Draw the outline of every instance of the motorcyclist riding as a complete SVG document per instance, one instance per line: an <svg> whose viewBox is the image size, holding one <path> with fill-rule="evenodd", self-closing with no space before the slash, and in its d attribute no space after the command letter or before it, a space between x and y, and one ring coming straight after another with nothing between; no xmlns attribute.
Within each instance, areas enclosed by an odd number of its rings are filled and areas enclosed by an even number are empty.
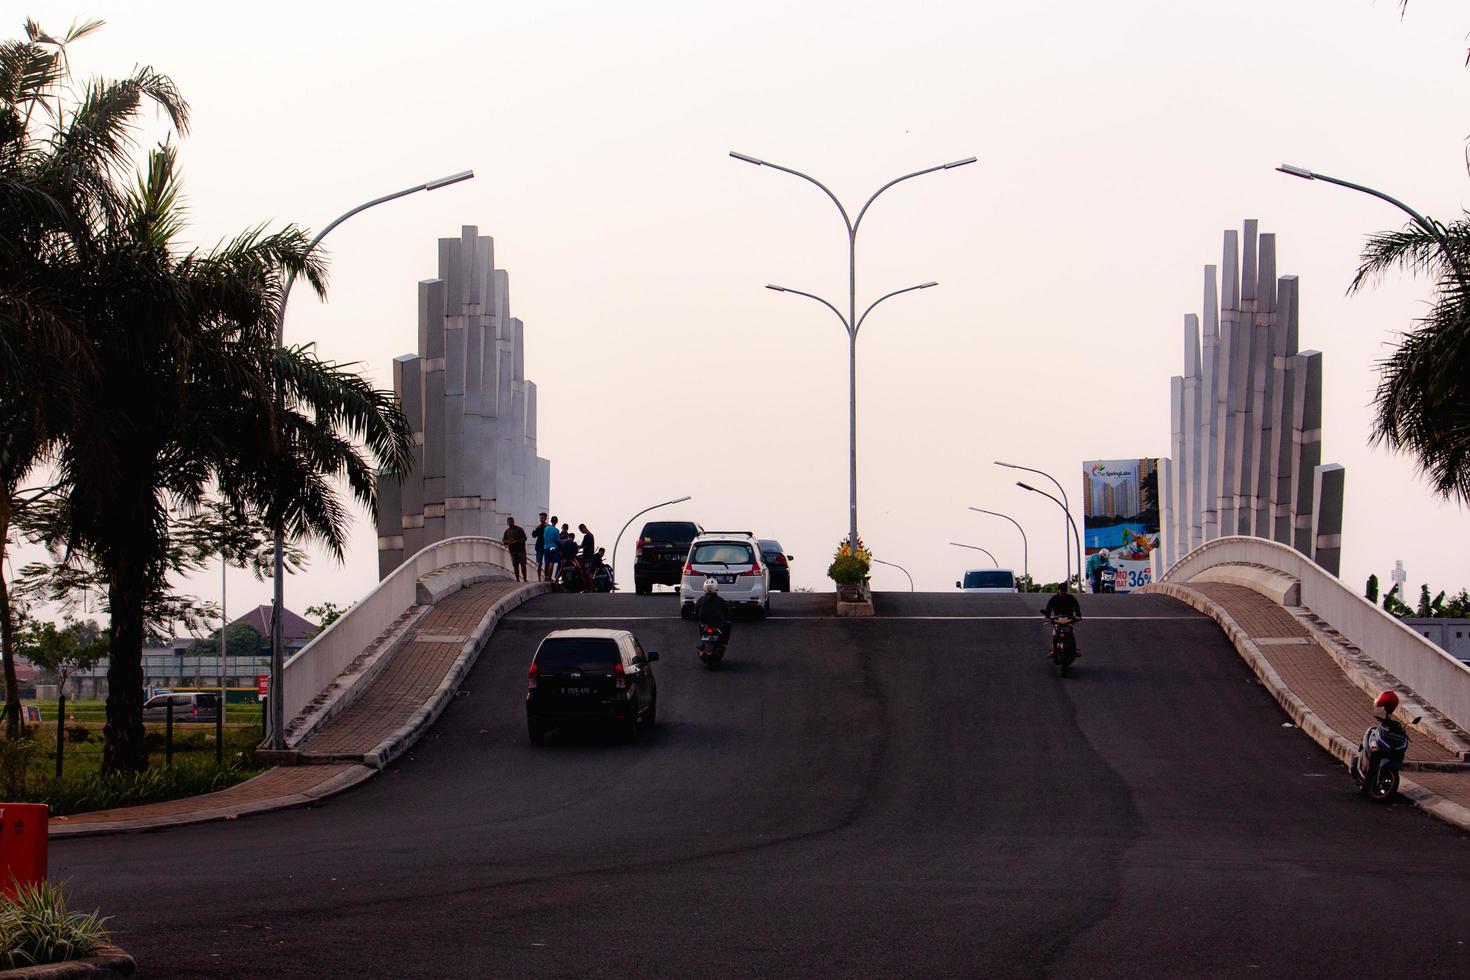
<svg viewBox="0 0 1470 980"><path fill-rule="evenodd" d="M715 628L719 632L721 648L729 643L732 628L733 609L718 593L718 586L712 578L706 577L703 587L703 594L695 604L695 615L699 624Z"/></svg>
<svg viewBox="0 0 1470 980"><path fill-rule="evenodd" d="M1109 549L1104 548L1088 557L1086 564L1086 571L1091 583L1093 592L1098 593L1102 591L1102 578L1105 571L1111 568L1111 553Z"/></svg>
<svg viewBox="0 0 1470 980"><path fill-rule="evenodd" d="M1042 612L1049 622L1053 622L1057 616L1070 617L1074 622L1080 620L1082 616L1078 599L1070 593L1068 582L1058 583L1058 590L1048 601ZM1052 653L1048 649L1046 657L1051 658ZM1080 656L1080 651L1073 655Z"/></svg>

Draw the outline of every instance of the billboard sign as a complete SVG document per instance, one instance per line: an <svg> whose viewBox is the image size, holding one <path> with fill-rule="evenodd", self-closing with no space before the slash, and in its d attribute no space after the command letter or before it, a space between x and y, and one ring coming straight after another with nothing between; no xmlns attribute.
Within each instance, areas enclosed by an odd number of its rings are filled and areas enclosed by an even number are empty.
<svg viewBox="0 0 1470 980"><path fill-rule="evenodd" d="M1152 551L1159 546L1160 524L1158 493L1158 460L1153 458L1086 460L1083 465L1084 561L1086 587L1093 592L1105 591L1127 592L1149 583L1152 576Z"/></svg>

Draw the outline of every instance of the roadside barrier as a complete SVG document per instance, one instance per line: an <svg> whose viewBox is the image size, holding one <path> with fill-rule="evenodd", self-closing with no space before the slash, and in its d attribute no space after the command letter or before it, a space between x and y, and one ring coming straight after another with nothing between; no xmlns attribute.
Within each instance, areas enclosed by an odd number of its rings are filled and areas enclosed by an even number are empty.
<svg viewBox="0 0 1470 980"><path fill-rule="evenodd" d="M48 809L46 804L22 803L0 803L0 855L1 893L14 898L17 886L44 881L47 875Z"/></svg>

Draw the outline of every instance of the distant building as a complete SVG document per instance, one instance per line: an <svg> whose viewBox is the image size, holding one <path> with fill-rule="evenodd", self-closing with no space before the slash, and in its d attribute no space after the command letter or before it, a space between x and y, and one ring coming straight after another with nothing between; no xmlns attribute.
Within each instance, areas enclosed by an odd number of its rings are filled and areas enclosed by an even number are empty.
<svg viewBox="0 0 1470 980"><path fill-rule="evenodd" d="M1470 619L1458 618L1429 618L1407 617L1400 620L1461 661L1470 663Z"/></svg>
<svg viewBox="0 0 1470 980"><path fill-rule="evenodd" d="M220 660L217 653L191 653L190 649L197 637L174 638L163 644L146 645L141 652L145 689L165 688L220 687ZM230 627L240 624L248 625L261 634L264 643L255 655L230 655L225 658L224 671L225 686L255 688L258 675L270 673L270 605L260 605L229 623ZM79 699L104 699L108 692L107 675L108 663L105 659L92 669L75 673L68 681L68 697ZM287 608L283 617L283 635L287 658L304 647L319 631L320 627ZM55 684L38 686L37 695L42 700L55 698Z"/></svg>

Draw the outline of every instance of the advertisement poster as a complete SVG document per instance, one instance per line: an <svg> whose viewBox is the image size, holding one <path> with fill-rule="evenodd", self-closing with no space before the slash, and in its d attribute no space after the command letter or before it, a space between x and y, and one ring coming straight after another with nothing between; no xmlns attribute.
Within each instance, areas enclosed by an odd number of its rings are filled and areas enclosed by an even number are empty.
<svg viewBox="0 0 1470 980"><path fill-rule="evenodd" d="M1159 545L1160 527L1157 459L1131 459L1090 460L1083 463L1085 581L1088 591L1124 593L1150 583L1152 574L1152 551Z"/></svg>

